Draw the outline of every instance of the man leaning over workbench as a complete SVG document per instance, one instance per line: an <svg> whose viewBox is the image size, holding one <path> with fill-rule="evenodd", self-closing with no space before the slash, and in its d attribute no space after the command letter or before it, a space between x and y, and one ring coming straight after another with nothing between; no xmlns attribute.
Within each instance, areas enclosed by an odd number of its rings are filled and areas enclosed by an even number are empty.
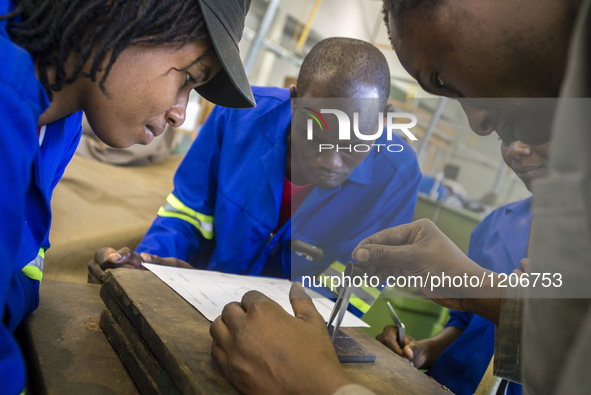
<svg viewBox="0 0 591 395"><path fill-rule="evenodd" d="M251 110L232 110L220 107L214 109L175 175L174 188L134 254L128 249L102 248L89 264L90 275L99 279L107 267L141 267L141 261L232 273L291 278L292 265L305 273L335 275L343 269L353 249L360 240L380 230L412 221L421 176L414 151L396 134L389 142L385 132L375 141L339 141L335 115L324 115L328 130L315 129L314 142L306 139L307 122L313 110L301 108L301 100L324 98L346 99L352 102L366 99L373 103L372 110L359 115L359 130L368 135L380 130L377 122L390 94L390 77L388 64L382 53L370 43L348 38L329 38L318 43L303 60L296 88L253 87L258 107ZM358 315L367 311L379 291L368 286L358 290L353 304ZM325 143L339 144L364 143L373 148L370 152L340 151L329 149L320 150L316 138ZM385 149L395 144L397 149Z"/></svg>

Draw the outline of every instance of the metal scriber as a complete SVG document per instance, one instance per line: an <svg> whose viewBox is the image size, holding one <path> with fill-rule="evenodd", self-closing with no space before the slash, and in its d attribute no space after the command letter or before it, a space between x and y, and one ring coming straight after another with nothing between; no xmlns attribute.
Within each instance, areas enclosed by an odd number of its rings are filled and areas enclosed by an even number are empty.
<svg viewBox="0 0 591 395"><path fill-rule="evenodd" d="M388 310L390 315L396 326L398 328L397 341L400 347L403 348L405 347L405 327L397 315L390 302L388 300L387 302Z"/></svg>
<svg viewBox="0 0 591 395"><path fill-rule="evenodd" d="M335 321L333 332L331 336L333 343L337 335L348 307L351 295L351 286L352 280L351 276L353 272L353 263L349 260L344 272L344 283L340 290L339 295L336 301L326 328L329 328Z"/></svg>

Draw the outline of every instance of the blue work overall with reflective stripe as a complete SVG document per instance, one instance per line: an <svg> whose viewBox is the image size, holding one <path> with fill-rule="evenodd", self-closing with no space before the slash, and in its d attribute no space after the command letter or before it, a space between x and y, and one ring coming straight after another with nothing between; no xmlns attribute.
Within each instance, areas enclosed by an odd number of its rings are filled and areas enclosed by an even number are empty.
<svg viewBox="0 0 591 395"><path fill-rule="evenodd" d="M10 40L6 31L6 21L0 21L0 117L3 141L0 145L0 216L2 220L0 231L0 380L3 394L18 394L23 390L25 379L25 365L17 345L10 332L38 305L38 290L42 267L40 259L49 246L48 237L51 218L50 200L53 189L60 178L78 143L81 130L81 113L62 119L47 127L43 144L40 148L37 127L39 117L50 105L44 89L36 77L33 60L29 54ZM0 0L0 16L14 9L14 4L6 0Z"/></svg>

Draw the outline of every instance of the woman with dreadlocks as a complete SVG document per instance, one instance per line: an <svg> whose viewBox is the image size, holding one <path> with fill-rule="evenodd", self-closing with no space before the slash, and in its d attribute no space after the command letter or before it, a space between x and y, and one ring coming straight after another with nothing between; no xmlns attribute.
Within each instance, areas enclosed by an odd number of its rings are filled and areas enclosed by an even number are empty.
<svg viewBox="0 0 591 395"><path fill-rule="evenodd" d="M3 141L0 145L0 219L0 349L0 381L3 393L20 393L24 387L25 370L23 360L10 333L38 305L38 288L42 275L44 251L49 247L48 237L51 215L49 202L54 188L71 158L80 138L82 110L98 137L113 147L125 147L136 143L147 144L164 130L167 123L173 126L182 125L190 90L195 89L209 101L229 107L253 107L254 100L240 60L237 44L241 36L250 0L227 0L222 2L211 0L0 0L0 123Z"/></svg>

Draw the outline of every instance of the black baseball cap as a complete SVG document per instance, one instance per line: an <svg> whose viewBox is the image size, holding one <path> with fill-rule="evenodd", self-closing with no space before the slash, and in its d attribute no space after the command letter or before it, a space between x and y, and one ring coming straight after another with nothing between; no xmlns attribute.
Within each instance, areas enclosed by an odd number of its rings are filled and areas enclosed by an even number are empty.
<svg viewBox="0 0 591 395"><path fill-rule="evenodd" d="M238 43L242 37L245 22L245 18L249 8L251 0L198 0L200 5L211 40L223 67L221 71L207 83L195 89L201 96L215 104L232 108L251 108L257 106L250 85L239 54Z"/></svg>

